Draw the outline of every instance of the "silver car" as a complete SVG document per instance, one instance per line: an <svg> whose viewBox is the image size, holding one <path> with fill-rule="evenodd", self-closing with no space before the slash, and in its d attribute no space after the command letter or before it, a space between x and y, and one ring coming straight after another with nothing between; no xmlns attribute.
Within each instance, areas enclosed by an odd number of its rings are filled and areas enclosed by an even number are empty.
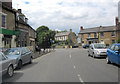
<svg viewBox="0 0 120 84"><path fill-rule="evenodd" d="M9 77L13 76L14 70L15 68L14 64L15 66L15 60L14 59L10 59L1 52L0 53L0 77L4 76L2 75L7 75Z"/></svg>
<svg viewBox="0 0 120 84"><path fill-rule="evenodd" d="M17 60L16 61L16 68L21 69L22 65L26 64L27 63L32 63L32 57L33 59L32 54L32 52L26 47L21 47L19 48L12 48L5 52L5 53L9 59L10 58Z"/></svg>
<svg viewBox="0 0 120 84"><path fill-rule="evenodd" d="M94 43L90 45L89 48L88 52L88 56L93 56L94 58L97 57L106 57L107 55L106 56L107 51L107 47L103 44L99 43Z"/></svg>

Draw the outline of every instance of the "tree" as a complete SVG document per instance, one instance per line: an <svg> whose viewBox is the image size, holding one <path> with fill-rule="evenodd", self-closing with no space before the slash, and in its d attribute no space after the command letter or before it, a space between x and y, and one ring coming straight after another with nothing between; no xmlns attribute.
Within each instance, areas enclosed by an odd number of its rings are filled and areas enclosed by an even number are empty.
<svg viewBox="0 0 120 84"><path fill-rule="evenodd" d="M55 31L49 30L50 29L46 26L39 26L41 27L37 28L36 33L37 31L37 44L41 50L41 48L44 48L45 51L45 48L49 48L51 46L50 39L53 39L54 41Z"/></svg>

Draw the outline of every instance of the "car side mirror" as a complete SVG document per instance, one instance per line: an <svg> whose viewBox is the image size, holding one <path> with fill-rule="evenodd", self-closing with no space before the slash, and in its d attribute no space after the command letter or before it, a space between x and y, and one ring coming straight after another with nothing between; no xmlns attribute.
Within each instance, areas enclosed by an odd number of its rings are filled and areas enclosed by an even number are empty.
<svg viewBox="0 0 120 84"><path fill-rule="evenodd" d="M115 51L115 53L119 54L120 52L119 51Z"/></svg>

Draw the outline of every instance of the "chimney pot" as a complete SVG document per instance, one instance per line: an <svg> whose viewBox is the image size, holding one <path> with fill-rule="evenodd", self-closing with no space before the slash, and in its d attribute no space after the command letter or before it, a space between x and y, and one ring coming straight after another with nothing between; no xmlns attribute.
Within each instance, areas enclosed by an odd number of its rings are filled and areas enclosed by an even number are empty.
<svg viewBox="0 0 120 84"><path fill-rule="evenodd" d="M20 9L18 9L18 13L22 13L22 10Z"/></svg>
<svg viewBox="0 0 120 84"><path fill-rule="evenodd" d="M83 26L82 25L80 29L83 30Z"/></svg>
<svg viewBox="0 0 120 84"><path fill-rule="evenodd" d="M70 32L72 32L72 29L70 29Z"/></svg>

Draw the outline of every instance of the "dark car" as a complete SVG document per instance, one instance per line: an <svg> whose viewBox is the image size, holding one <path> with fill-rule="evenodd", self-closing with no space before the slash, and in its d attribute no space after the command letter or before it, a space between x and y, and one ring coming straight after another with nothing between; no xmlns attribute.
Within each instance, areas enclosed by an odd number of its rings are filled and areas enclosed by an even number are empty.
<svg viewBox="0 0 120 84"><path fill-rule="evenodd" d="M19 48L12 48L6 51L5 54L6 54L8 58L16 59L16 67L19 69L21 69L22 65L28 63L32 63L32 57L33 59L32 52L28 49L30 48L25 47L21 47Z"/></svg>
<svg viewBox="0 0 120 84"><path fill-rule="evenodd" d="M120 65L120 43L116 43L116 44L111 45L107 51L107 60L106 58L108 65L110 63L114 63Z"/></svg>
<svg viewBox="0 0 120 84"><path fill-rule="evenodd" d="M83 45L83 48L89 48L89 44L85 44L87 45Z"/></svg>

